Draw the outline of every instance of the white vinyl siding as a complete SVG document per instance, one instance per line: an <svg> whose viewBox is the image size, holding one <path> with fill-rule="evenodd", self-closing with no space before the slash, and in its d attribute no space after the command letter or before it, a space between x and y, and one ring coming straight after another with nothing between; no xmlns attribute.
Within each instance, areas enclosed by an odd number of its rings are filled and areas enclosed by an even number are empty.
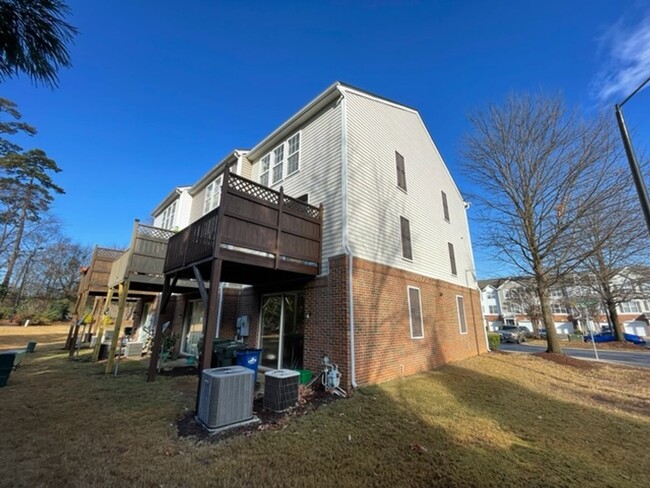
<svg viewBox="0 0 650 488"><path fill-rule="evenodd" d="M296 198L308 194L310 204L317 206L322 203L324 212L322 242L322 274L328 273L328 258L341 254L342 245L341 166L341 109L340 104L333 103L321 111L316 118L311 119L297 131L289 132L284 140L290 140L294 135L299 134L299 171L284 180L282 184L286 195ZM252 179L263 184L264 170L263 158L279 144L275 142L253 161Z"/></svg>
<svg viewBox="0 0 650 488"><path fill-rule="evenodd" d="M461 334L467 334L467 325L465 312L464 301L464 297L457 294L456 299L457 310L458 316L459 328Z"/></svg>
<svg viewBox="0 0 650 488"><path fill-rule="evenodd" d="M423 319L420 289L412 286L407 286L407 294L409 313L409 318L411 338L414 339L419 339L424 337L423 328Z"/></svg>
<svg viewBox="0 0 650 488"><path fill-rule="evenodd" d="M458 190L418 114L411 110L346 90L347 135L349 232L350 244L354 256L459 285L474 287L475 283L472 273L468 271L474 268L463 198ZM402 259L400 229L394 222L397 215L408 215L410 222L412 252L416 259L411 262ZM408 192L402 191L396 184L395 153L396 149L408 164L408 174L418 176L408 181ZM456 276L450 275L448 243L454 244L457 272ZM441 191L447 195L449 222L445 221L444 209L440 199Z"/></svg>
<svg viewBox="0 0 650 488"><path fill-rule="evenodd" d="M219 206L220 202L221 195L221 191L223 180L223 175L220 175L206 187L204 197L204 201L203 214L207 213Z"/></svg>

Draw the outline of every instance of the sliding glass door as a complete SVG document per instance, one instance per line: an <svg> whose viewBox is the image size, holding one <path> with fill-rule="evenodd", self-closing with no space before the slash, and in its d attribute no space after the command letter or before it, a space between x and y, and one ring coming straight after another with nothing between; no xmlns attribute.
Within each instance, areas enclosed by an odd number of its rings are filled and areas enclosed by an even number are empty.
<svg viewBox="0 0 650 488"><path fill-rule="evenodd" d="M303 365L305 303L303 292L296 292L263 296L262 300L261 321L261 330L262 366L275 369L283 368L292 369L300 369Z"/></svg>

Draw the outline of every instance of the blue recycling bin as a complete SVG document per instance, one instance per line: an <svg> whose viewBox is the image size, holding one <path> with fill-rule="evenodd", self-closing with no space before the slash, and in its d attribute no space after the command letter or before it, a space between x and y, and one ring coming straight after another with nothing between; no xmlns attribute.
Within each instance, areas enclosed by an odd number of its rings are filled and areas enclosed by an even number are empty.
<svg viewBox="0 0 650 488"><path fill-rule="evenodd" d="M253 370L255 374L254 379L255 383L257 383L257 376L260 358L262 350L258 349L247 348L235 351L236 360L236 364L247 368Z"/></svg>

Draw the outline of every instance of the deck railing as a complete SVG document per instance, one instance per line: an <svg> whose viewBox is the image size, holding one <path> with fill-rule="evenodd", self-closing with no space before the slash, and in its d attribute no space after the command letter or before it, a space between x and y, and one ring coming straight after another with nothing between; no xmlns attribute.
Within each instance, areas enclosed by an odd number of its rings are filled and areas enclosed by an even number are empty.
<svg viewBox="0 0 650 488"><path fill-rule="evenodd" d="M177 271L213 258L217 252L217 245L228 250L222 252L231 258L237 253L241 255L248 253L251 260L270 258L275 262L275 268L281 267L279 262L309 265L317 270L320 259L321 209L285 195L282 190L276 191L235 174L228 174L223 181L220 206L205 215L169 240L164 269L165 273ZM246 262L245 257L241 257L240 262Z"/></svg>
<svg viewBox="0 0 650 488"><path fill-rule="evenodd" d="M175 235L174 231L141 224L136 220L134 227L130 248L112 264L109 282L110 286L115 286L127 278L139 275L150 276L158 276L162 278L169 239Z"/></svg>
<svg viewBox="0 0 650 488"><path fill-rule="evenodd" d="M80 279L79 289L79 293L90 291L97 292L105 292L108 285L112 265L125 251L109 248L95 247L89 267Z"/></svg>

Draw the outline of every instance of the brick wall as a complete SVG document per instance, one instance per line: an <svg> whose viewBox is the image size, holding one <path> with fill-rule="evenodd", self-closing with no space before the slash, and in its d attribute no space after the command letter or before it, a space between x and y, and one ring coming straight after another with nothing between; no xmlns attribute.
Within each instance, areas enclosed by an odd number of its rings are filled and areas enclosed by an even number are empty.
<svg viewBox="0 0 650 488"><path fill-rule="evenodd" d="M356 378L359 385L376 383L432 369L448 363L486 352L486 347L483 330L479 295L477 291L375 263L355 258L353 275L356 358ZM420 288L423 323L423 339L411 339L407 291L407 286ZM456 304L456 295L464 296L467 333L461 335Z"/></svg>

